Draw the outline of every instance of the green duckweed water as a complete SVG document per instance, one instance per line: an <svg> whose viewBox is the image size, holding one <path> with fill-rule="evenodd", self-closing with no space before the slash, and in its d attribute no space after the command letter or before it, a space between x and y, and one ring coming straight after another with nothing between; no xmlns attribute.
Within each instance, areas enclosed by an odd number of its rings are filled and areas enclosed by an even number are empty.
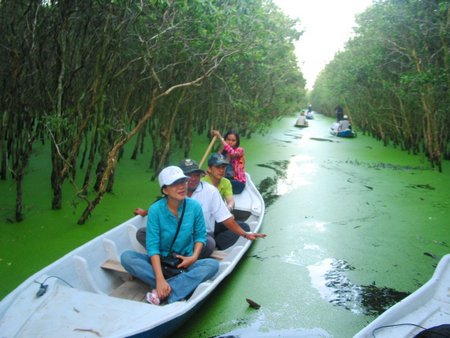
<svg viewBox="0 0 450 338"><path fill-rule="evenodd" d="M409 155L361 135L354 139L343 139L330 136L329 130L332 120L318 115L305 130L292 127L295 118L282 120L265 137L257 137L244 143L247 153L247 166L264 194L267 208L263 228L268 237L255 243L237 270L205 304L190 322L176 334L185 337L275 337L351 337L383 311L422 285L430 278L439 259L450 250L450 179L448 162L443 175L431 169L423 157ZM258 311L250 308L246 302L247 297L262 305Z"/></svg>
<svg viewBox="0 0 450 338"><path fill-rule="evenodd" d="M450 250L450 198L450 166L445 162L443 175L430 168L425 158L410 155L359 134L356 139L339 139L328 134L332 119L317 115L308 129L293 128L295 116L277 121L267 135L255 135L249 140L241 140L246 152L247 168L266 200L266 213L262 229L269 237L255 243L234 272L203 305L191 320L175 334L179 337L210 337L215 336L266 337L351 337L382 311L419 287L430 278L439 259ZM73 188L66 184L63 211L50 211L49 168L48 155L38 146L31 162L25 185L25 221L19 224L7 220L14 214L14 186L12 182L0 182L0 273L3 281L0 287L0 298L4 296L30 275L79 245L129 218L134 207L147 207L154 199L158 190L155 182L149 182L151 172L147 170L148 155L142 155L138 161L124 160L117 172L114 194L107 195L85 226L75 225L84 205L73 197ZM199 160L207 146L207 140L199 137L191 156ZM262 306L258 311L249 307L245 298L250 298ZM177 163L181 155L175 153L173 163Z"/></svg>

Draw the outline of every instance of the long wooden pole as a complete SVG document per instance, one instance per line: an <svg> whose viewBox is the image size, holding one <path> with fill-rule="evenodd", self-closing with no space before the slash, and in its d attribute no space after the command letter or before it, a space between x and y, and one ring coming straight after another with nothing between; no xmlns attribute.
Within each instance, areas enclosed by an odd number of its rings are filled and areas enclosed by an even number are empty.
<svg viewBox="0 0 450 338"><path fill-rule="evenodd" d="M212 139L202 158L199 164L199 168L201 168L206 159L206 158L211 150L215 141L217 138L216 134Z"/></svg>

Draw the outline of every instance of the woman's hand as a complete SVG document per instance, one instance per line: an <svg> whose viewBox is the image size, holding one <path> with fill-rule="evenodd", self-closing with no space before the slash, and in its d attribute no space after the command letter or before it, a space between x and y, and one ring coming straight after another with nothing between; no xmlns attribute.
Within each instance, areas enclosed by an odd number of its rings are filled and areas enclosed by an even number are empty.
<svg viewBox="0 0 450 338"><path fill-rule="evenodd" d="M170 286L166 280L163 274L161 264L161 259L159 255L152 255L150 258L150 262L153 268L155 274L156 284L155 290L156 290L159 299L162 300L168 297L171 292L172 291Z"/></svg>
<svg viewBox="0 0 450 338"><path fill-rule="evenodd" d="M179 268L187 268L192 265L192 264L196 262L197 258L198 257L192 256L185 256L177 255L175 256L183 261L176 267Z"/></svg>
<svg viewBox="0 0 450 338"><path fill-rule="evenodd" d="M160 278L162 279L157 279L156 284L156 290L159 298L162 300L168 297L171 292L171 288L167 281L166 282L165 278Z"/></svg>
<svg viewBox="0 0 450 338"><path fill-rule="evenodd" d="M217 130L212 130L213 135L219 138L220 139L222 139L222 137L219 131Z"/></svg>

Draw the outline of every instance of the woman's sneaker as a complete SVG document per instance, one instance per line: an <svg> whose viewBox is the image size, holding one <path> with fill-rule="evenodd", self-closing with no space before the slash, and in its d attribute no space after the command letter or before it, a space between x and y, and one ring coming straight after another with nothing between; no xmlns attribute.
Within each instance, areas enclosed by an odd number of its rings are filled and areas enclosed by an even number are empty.
<svg viewBox="0 0 450 338"><path fill-rule="evenodd" d="M159 305L160 304L160 300L157 294L156 290L152 290L152 292L148 292L146 295L146 301L150 303L155 305Z"/></svg>

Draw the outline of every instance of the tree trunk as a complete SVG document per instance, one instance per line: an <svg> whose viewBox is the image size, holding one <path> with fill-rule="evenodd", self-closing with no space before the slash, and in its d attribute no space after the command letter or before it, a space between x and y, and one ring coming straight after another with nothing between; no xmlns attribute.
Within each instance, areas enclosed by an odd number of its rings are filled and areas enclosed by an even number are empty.
<svg viewBox="0 0 450 338"><path fill-rule="evenodd" d="M98 131L96 127L95 129L93 139L91 143L88 157L88 161L85 173L83 184L81 191L81 195L86 196L87 194L91 175L94 164L96 152L98 136Z"/></svg>
<svg viewBox="0 0 450 338"><path fill-rule="evenodd" d="M62 185L63 181L60 175L61 170L60 166L61 160L58 156L57 151L53 143L51 153L52 162L51 181L51 185L53 193L52 200L52 210L60 210L62 206Z"/></svg>
<svg viewBox="0 0 450 338"><path fill-rule="evenodd" d="M15 178L16 184L16 202L15 219L18 223L22 221L24 217L23 216L23 173L18 173Z"/></svg>

